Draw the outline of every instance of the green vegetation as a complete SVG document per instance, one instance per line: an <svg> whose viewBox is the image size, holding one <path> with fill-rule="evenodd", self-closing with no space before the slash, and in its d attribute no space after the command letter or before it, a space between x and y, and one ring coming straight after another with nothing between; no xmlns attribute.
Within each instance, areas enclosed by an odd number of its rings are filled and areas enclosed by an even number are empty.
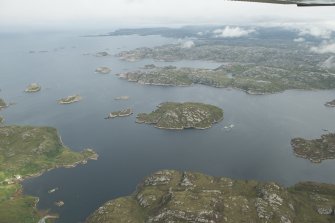
<svg viewBox="0 0 335 223"><path fill-rule="evenodd" d="M109 201L98 209L87 218L86 223L111 222L130 222L134 223L151 222L226 222L234 223L239 222L249 222L288 223L292 222L301 223L310 223L314 222L323 223L334 222L335 185L307 182L298 184L289 188L285 188L275 183L264 183L255 181L237 180L221 177L213 177L193 172L181 172L170 170L159 171L144 179L133 195Z"/></svg>
<svg viewBox="0 0 335 223"><path fill-rule="evenodd" d="M237 88L245 91L251 94L259 94L280 92L289 89L328 89L335 88L335 76L330 74L325 74L321 72L304 72L298 69L294 71L278 68L256 65L233 63L235 64L224 65L215 69L193 68L177 68L172 66L164 67L154 67L150 69L138 70L136 71L117 74L120 78L126 79L132 82L137 82L141 84L171 86L188 86L194 84L200 84L209 86L222 88L229 87Z"/></svg>
<svg viewBox="0 0 335 223"><path fill-rule="evenodd" d="M322 160L331 159L335 159L335 135L334 133L330 133L328 134L323 135L320 137L322 138L309 140L301 138L295 138L291 140L291 144L296 155L303 158L308 159L312 162L316 163L320 163Z"/></svg>
<svg viewBox="0 0 335 223"><path fill-rule="evenodd" d="M79 152L73 152L68 148L63 145L57 133L56 129L49 127L13 126L4 126L0 128L0 223L19 222L36 223L40 217L36 208L37 198L22 195L20 182L25 178L42 174L44 171L63 166L68 167L72 167L80 163L84 163L89 159L97 159L97 154L93 151L89 149Z"/></svg>
<svg viewBox="0 0 335 223"><path fill-rule="evenodd" d="M156 128L171 129L180 129L191 128L202 129L211 128L212 124L220 121L223 119L223 110L215 106L201 103L197 103L189 102L183 103L167 102L159 105L156 110L148 114L144 113L137 114L137 121L135 122L141 123L154 124Z"/></svg>
<svg viewBox="0 0 335 223"><path fill-rule="evenodd" d="M59 99L58 102L60 104L69 104L80 101L82 98L78 95L71 95L73 96L69 96L64 98Z"/></svg>
<svg viewBox="0 0 335 223"><path fill-rule="evenodd" d="M1 125L4 121L4 119L1 115L0 117L0 123Z"/></svg>
<svg viewBox="0 0 335 223"><path fill-rule="evenodd" d="M26 89L25 92L31 93L40 91L41 90L41 86L36 83L34 83L30 84Z"/></svg>

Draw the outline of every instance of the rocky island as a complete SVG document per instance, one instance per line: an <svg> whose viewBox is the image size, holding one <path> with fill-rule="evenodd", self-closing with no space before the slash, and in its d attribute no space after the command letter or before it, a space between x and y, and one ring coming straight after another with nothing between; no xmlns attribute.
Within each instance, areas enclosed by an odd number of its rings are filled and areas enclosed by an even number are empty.
<svg viewBox="0 0 335 223"><path fill-rule="evenodd" d="M7 107L8 106L4 100L0 98L0 110L1 110Z"/></svg>
<svg viewBox="0 0 335 223"><path fill-rule="evenodd" d="M287 188L272 182L267 183L250 180L235 180L223 177L214 177L194 172L182 172L171 170L161 170L147 177L139 184L136 191L131 195L106 202L86 219L86 223L115 222L125 223L130 222L134 223L175 222L188 222L201 223L205 222L220 223L226 222L235 223L240 222L299 223L313 222L324 223L334 222L335 185L309 182L303 182Z"/></svg>
<svg viewBox="0 0 335 223"><path fill-rule="evenodd" d="M0 218L0 222L19 222L34 223L38 222L41 217L36 207L39 198L30 196L22 195L22 187L20 182L26 178L40 175L44 172L59 167L73 167L89 159L97 159L97 154L90 149L85 150L81 152L74 152L63 145L56 129L49 127L15 126L4 126L0 128Z"/></svg>
<svg viewBox="0 0 335 223"><path fill-rule="evenodd" d="M65 204L64 201L60 200L53 203L55 204L55 205L59 207L65 206L63 205Z"/></svg>
<svg viewBox="0 0 335 223"><path fill-rule="evenodd" d="M60 104L69 104L80 101L82 99L81 96L77 95L71 95L73 96L69 96L64 98L59 99L58 102Z"/></svg>
<svg viewBox="0 0 335 223"><path fill-rule="evenodd" d="M335 107L335 99L326 103L325 102L325 106L330 107Z"/></svg>
<svg viewBox="0 0 335 223"><path fill-rule="evenodd" d="M26 89L25 92L30 93L37 92L41 90L41 86L40 85L36 83L34 83L30 84Z"/></svg>
<svg viewBox="0 0 335 223"><path fill-rule="evenodd" d="M299 138L295 138L291 140L291 144L296 155L296 156L304 158L310 160L310 161L315 163L319 163L323 160L330 159L335 159L335 135L334 133L331 133L327 134L321 135L321 138L317 139L308 140L308 139Z"/></svg>
<svg viewBox="0 0 335 223"><path fill-rule="evenodd" d="M99 67L98 68L97 67L95 71L96 73L105 74L109 74L111 71L112 70L108 67Z"/></svg>
<svg viewBox="0 0 335 223"><path fill-rule="evenodd" d="M101 51L103 52L98 52L97 51L96 56L99 57L109 56L109 53L105 51Z"/></svg>
<svg viewBox="0 0 335 223"><path fill-rule="evenodd" d="M153 124L155 127L165 129L173 129L180 130L189 128L202 129L206 129L211 127L213 123L217 123L223 119L223 110L215 106L201 103L188 102L184 103L166 102L159 105L156 110L148 114L144 113L138 114L136 122L141 123Z"/></svg>
<svg viewBox="0 0 335 223"><path fill-rule="evenodd" d="M119 97L115 97L114 100L128 100L131 98L128 96L117 96Z"/></svg>
<svg viewBox="0 0 335 223"><path fill-rule="evenodd" d="M131 108L127 108L122 110L112 112L110 113L109 114L105 119L110 119L118 117L124 117L129 116L133 114L133 110Z"/></svg>

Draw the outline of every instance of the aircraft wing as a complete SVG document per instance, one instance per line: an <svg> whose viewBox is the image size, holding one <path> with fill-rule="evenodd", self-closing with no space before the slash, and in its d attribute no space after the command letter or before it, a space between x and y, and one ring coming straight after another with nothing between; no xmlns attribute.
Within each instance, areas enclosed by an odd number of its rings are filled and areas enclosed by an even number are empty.
<svg viewBox="0 0 335 223"><path fill-rule="evenodd" d="M296 5L301 7L304 6L335 6L335 0L232 0L234 1L238 1L255 2L265 3L282 4L296 4Z"/></svg>

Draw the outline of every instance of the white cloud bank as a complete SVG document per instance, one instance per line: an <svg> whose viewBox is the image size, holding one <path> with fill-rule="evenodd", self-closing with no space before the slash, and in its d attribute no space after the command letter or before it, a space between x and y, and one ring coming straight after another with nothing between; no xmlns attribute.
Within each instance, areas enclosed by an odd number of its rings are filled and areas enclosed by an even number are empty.
<svg viewBox="0 0 335 223"><path fill-rule="evenodd" d="M299 35L301 36L305 36L307 35L319 38L328 39L330 39L333 31L332 29L322 26L311 26L309 27L302 27L301 26Z"/></svg>
<svg viewBox="0 0 335 223"><path fill-rule="evenodd" d="M181 43L181 48L190 48L194 47L195 44L194 43L192 40L189 40Z"/></svg>
<svg viewBox="0 0 335 223"><path fill-rule="evenodd" d="M333 56L329 57L324 63L323 62L321 66L328 69L335 69L335 56Z"/></svg>
<svg viewBox="0 0 335 223"><path fill-rule="evenodd" d="M300 37L298 38L296 38L292 41L297 42L304 42L306 40L304 38Z"/></svg>
<svg viewBox="0 0 335 223"><path fill-rule="evenodd" d="M252 33L256 31L253 29L245 29L238 27L233 27L227 26L223 29L217 29L212 32L215 34L215 37L230 38L235 38L248 36L251 32Z"/></svg>
<svg viewBox="0 0 335 223"><path fill-rule="evenodd" d="M319 23L330 22L335 23L335 18L334 7L313 7L299 8L294 5L284 5L266 4L247 2L240 2L217 0L0 0L0 28L23 27L30 29L36 27L42 27L100 28L107 28L127 26L172 26L208 24L219 25L229 25L238 26L274 23L297 23L301 22L310 23Z"/></svg>
<svg viewBox="0 0 335 223"><path fill-rule="evenodd" d="M309 49L313 52L321 54L330 53L334 53L335 55L335 42L332 42L326 41L324 42L318 46L312 47Z"/></svg>

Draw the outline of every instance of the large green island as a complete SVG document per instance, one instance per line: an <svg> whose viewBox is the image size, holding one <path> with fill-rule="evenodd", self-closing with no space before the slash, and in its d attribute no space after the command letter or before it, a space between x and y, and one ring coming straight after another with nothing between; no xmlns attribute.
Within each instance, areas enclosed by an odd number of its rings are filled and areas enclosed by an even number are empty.
<svg viewBox="0 0 335 223"><path fill-rule="evenodd" d="M154 124L155 127L165 129L177 129L179 130L189 128L202 129L206 129L211 127L213 123L217 123L223 119L223 110L215 106L207 104L191 102L180 103L172 102L166 102L159 105L156 110L148 114L146 113L141 113L137 115L136 123L141 123Z"/></svg>
<svg viewBox="0 0 335 223"><path fill-rule="evenodd" d="M58 134L56 129L49 127L15 126L4 126L0 128L0 223L22 222L27 223L36 223L42 217L36 207L39 198L30 196L22 195L20 182L26 178L40 175L44 172L59 167L73 167L80 163L85 163L89 159L97 159L97 154L89 148L81 152L75 152L64 146Z"/></svg>
<svg viewBox="0 0 335 223"><path fill-rule="evenodd" d="M295 70L294 72L280 68L261 65L234 63L230 63L218 67L214 69L198 68L179 68L172 66L161 67L151 66L148 68L116 74L121 78L132 82L136 82L140 84L166 86L189 86L193 84L199 84L213 87L224 88L230 87L240 89L250 94L262 94L279 92L290 89L301 89L305 90L316 89L328 89L335 88L335 76L318 71L308 71Z"/></svg>
<svg viewBox="0 0 335 223"><path fill-rule="evenodd" d="M171 170L161 170L147 177L138 185L137 189L133 194L113 200L107 202L88 217L85 223L112 223L116 222L121 223L129 222L134 223L174 222L215 223L261 222L274 223L327 223L335 221L334 211L335 197L335 185L309 182L302 182L288 188L283 187L273 182L268 183L251 180L235 180L223 177L215 177L193 172L182 172Z"/></svg>
<svg viewBox="0 0 335 223"><path fill-rule="evenodd" d="M323 160L330 159L335 159L335 134L333 133L328 133L330 134L325 134L320 137L322 138L309 140L308 139L300 138L295 138L291 140L291 144L293 148L295 155L309 160L315 163L319 163Z"/></svg>

